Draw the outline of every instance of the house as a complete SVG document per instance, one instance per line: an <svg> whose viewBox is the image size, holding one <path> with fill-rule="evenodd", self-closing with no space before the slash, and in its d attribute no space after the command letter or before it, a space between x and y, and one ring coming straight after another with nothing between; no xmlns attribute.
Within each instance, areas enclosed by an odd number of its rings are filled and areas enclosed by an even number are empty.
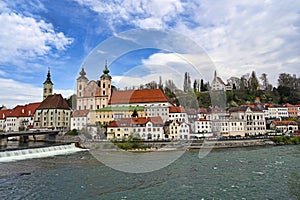
<svg viewBox="0 0 300 200"><path fill-rule="evenodd" d="M274 130L278 133L289 134L293 133L298 130L298 123L294 121L275 121L271 122L270 128Z"/></svg>
<svg viewBox="0 0 300 200"><path fill-rule="evenodd" d="M78 130L82 130L86 129L88 124L89 124L90 118L90 111L88 110L77 110L73 112L71 116L71 130L75 129Z"/></svg>
<svg viewBox="0 0 300 200"><path fill-rule="evenodd" d="M102 108L95 110L91 110L90 113L90 123L91 125L100 124L106 124L110 122L111 121L123 118L130 118L135 115L135 116L142 117L146 117L146 112L144 106L121 106L115 107L109 106L107 107Z"/></svg>
<svg viewBox="0 0 300 200"><path fill-rule="evenodd" d="M138 137L144 140L159 140L163 139L163 122L161 118L162 117L133 117L131 118L123 118L110 122L107 127L107 139L116 139L120 140L124 138L128 138L129 135L133 134L133 136Z"/></svg>
<svg viewBox="0 0 300 200"><path fill-rule="evenodd" d="M271 105L267 105L268 112L269 118L285 118L289 117L288 108L283 106L270 104Z"/></svg>
<svg viewBox="0 0 300 200"><path fill-rule="evenodd" d="M145 110L147 118L148 117L153 117L160 116L164 122L165 121L168 120L169 116L169 108L171 105L166 95L159 89L144 89L140 90L132 90L114 91L109 102L110 107L131 106L143 106Z"/></svg>
<svg viewBox="0 0 300 200"><path fill-rule="evenodd" d="M237 121L233 123L237 123L239 130L237 128L236 131L241 131L241 135L243 133L241 129L241 127L244 123L244 127L245 135L261 135L266 133L266 122L263 110L261 108L255 107L240 106L240 107L233 108L229 109L230 114L230 118L233 119L237 120Z"/></svg>
<svg viewBox="0 0 300 200"><path fill-rule="evenodd" d="M287 103L282 106L289 108L288 109L288 116L289 118L293 118L298 117L298 108L299 106L294 105Z"/></svg>
<svg viewBox="0 0 300 200"><path fill-rule="evenodd" d="M221 78L217 76L217 72L215 70L213 81L212 79L211 86L211 90L214 91L231 91L233 89L232 85L228 82L226 85Z"/></svg>
<svg viewBox="0 0 300 200"><path fill-rule="evenodd" d="M212 123L211 121L204 118L200 118L194 122L194 133L192 138L190 139L207 137L212 136Z"/></svg>
<svg viewBox="0 0 300 200"><path fill-rule="evenodd" d="M178 122L175 118L174 120L170 120L166 122L165 122L164 126L164 130L165 138L168 139L174 140L178 139L178 134L179 130L180 122Z"/></svg>
<svg viewBox="0 0 300 200"><path fill-rule="evenodd" d="M192 138L190 138L191 134L190 136L190 131L191 129L189 124L185 122L180 122L180 124L178 128L178 138L176 139L184 140L188 140Z"/></svg>
<svg viewBox="0 0 300 200"><path fill-rule="evenodd" d="M18 131L29 129L33 127L34 119L34 113L37 108L40 104L41 103L31 103L29 104L23 105L19 105L12 109L6 110L1 110L0 113L0 130L7 132Z"/></svg>
<svg viewBox="0 0 300 200"><path fill-rule="evenodd" d="M169 120L176 120L180 122L184 122L188 123L188 116L184 108L185 107L177 106L170 106L169 109Z"/></svg>
<svg viewBox="0 0 300 200"><path fill-rule="evenodd" d="M48 128L52 129L65 131L69 130L70 126L71 118L71 110L66 101L62 96L61 94L54 94L46 97L38 107L35 112L34 117L34 128L39 129L43 129Z"/></svg>

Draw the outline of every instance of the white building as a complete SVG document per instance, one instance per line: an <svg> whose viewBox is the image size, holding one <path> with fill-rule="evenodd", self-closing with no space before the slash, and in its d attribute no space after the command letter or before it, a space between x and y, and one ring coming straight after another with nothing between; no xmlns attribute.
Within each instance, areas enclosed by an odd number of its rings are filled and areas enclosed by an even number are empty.
<svg viewBox="0 0 300 200"><path fill-rule="evenodd" d="M124 118L116 120L110 122L107 128L107 138L110 139L118 139L120 140L124 138L128 138L129 135L133 134L133 136L139 137L144 140L159 140L163 139L163 122L161 118L159 117L134 117L132 118Z"/></svg>
<svg viewBox="0 0 300 200"><path fill-rule="evenodd" d="M178 138L176 139L186 140L190 139L190 125L188 123L184 122L180 123L180 124L178 128Z"/></svg>
<svg viewBox="0 0 300 200"><path fill-rule="evenodd" d="M179 122L184 122L188 123L188 117L187 113L186 113L184 108L179 106L170 106L169 109L169 120L177 120Z"/></svg>
<svg viewBox="0 0 300 200"><path fill-rule="evenodd" d="M294 121L273 121L270 126L271 126L271 129L273 129L280 133L287 134L293 133L298 130L298 123Z"/></svg>
<svg viewBox="0 0 300 200"><path fill-rule="evenodd" d="M269 118L287 118L289 116L288 109L287 107L272 105L268 107L268 110Z"/></svg>
<svg viewBox="0 0 300 200"><path fill-rule="evenodd" d="M239 123L243 123L239 125L245 124L244 125L245 136L246 135L258 135L265 134L266 132L266 122L264 114L264 112L260 109L256 107L253 108L242 106L241 107L235 108L230 109L230 113L231 119L239 120L236 122Z"/></svg>
<svg viewBox="0 0 300 200"><path fill-rule="evenodd" d="M71 118L71 130L75 129L78 130L82 130L86 128L90 121L90 114L89 110L77 110L73 112Z"/></svg>
<svg viewBox="0 0 300 200"><path fill-rule="evenodd" d="M34 113L37 108L40 104L41 103L31 103L29 104L23 105L19 105L12 109L8 110L1 110L0 113L0 130L7 132L24 130L28 129L33 128L34 120Z"/></svg>

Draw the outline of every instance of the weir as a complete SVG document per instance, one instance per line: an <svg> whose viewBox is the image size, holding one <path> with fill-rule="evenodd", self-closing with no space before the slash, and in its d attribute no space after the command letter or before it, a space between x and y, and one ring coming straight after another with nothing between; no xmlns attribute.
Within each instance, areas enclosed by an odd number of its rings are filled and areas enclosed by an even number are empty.
<svg viewBox="0 0 300 200"><path fill-rule="evenodd" d="M83 149L76 147L75 142L71 144L57 145L53 146L43 147L37 147L26 149L12 150L4 151L0 151L0 162L9 162L33 158L40 158L53 156L58 155L62 155L69 154L81 151L87 151L87 149Z"/></svg>

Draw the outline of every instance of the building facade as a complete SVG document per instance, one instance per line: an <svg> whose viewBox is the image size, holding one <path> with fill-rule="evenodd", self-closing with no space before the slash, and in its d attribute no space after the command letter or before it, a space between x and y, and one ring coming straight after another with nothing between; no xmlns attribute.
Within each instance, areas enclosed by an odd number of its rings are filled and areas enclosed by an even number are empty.
<svg viewBox="0 0 300 200"><path fill-rule="evenodd" d="M62 96L61 94L54 94L46 97L46 99L42 101L42 102L36 110L35 112L34 119L34 128L37 129L49 129L66 131L70 129L71 115L71 110L66 101Z"/></svg>
<svg viewBox="0 0 300 200"><path fill-rule="evenodd" d="M109 70L107 66L107 63L105 63L103 73L98 81L94 81L94 80L89 81L87 77L86 78L86 73L83 66L79 76L77 79L77 81L76 110L94 110L106 107L111 97L111 92L112 88L111 83L111 77L109 74Z"/></svg>

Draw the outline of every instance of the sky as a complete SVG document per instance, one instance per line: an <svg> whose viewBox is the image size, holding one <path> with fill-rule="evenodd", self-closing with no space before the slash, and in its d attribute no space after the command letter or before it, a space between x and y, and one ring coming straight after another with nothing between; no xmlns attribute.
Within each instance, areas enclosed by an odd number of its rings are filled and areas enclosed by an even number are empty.
<svg viewBox="0 0 300 200"><path fill-rule="evenodd" d="M0 104L13 109L15 105L41 101L43 84L49 67L55 93L61 93L66 98L74 93L75 83L83 64L86 70L88 79L95 80L101 76L104 65L107 59L113 84L120 88L159 80L158 76L162 76L163 80L172 79L178 87L182 88L184 70L190 72L192 80L202 78L206 81L211 81L213 71L217 70L219 76L225 81L231 77L240 77L245 74L255 71L259 78L263 72L267 74L270 82L276 87L279 73L290 73L300 77L300 1L290 0L283 1L277 0L246 0L242 1L232 0L142 0L138 1L128 0L119 1L108 0L0 0Z"/></svg>

